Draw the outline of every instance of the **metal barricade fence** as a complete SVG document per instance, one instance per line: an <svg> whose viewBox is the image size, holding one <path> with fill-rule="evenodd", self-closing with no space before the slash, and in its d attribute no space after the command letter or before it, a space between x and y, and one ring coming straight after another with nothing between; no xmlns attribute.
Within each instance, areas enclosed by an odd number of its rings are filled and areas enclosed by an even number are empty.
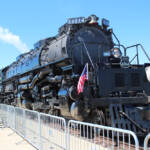
<svg viewBox="0 0 150 150"><path fill-rule="evenodd" d="M27 141L37 148L40 149L40 137L39 139L40 135L40 113L36 112L37 111L25 110L25 137Z"/></svg>
<svg viewBox="0 0 150 150"><path fill-rule="evenodd" d="M119 150L132 149L138 150L139 148L139 143L137 137L134 132L127 130L126 130L115 128L99 125L82 122L71 120L70 120L68 124L68 149L71 150L99 150L103 149L114 150Z"/></svg>
<svg viewBox="0 0 150 150"><path fill-rule="evenodd" d="M0 104L0 123L1 123L13 129L24 138L39 150L46 150L51 149L58 150L62 149L67 150L85 150L83 149L98 150L102 149L121 150L132 149L139 150L139 143L137 137L134 132L127 130L109 127L88 123L78 121L70 120L67 127L66 122L64 118L45 114L29 110L27 110L11 106ZM147 150L148 146L148 142L150 138L150 133L145 139L144 146L144 150ZM66 131L68 128L68 132Z"/></svg>
<svg viewBox="0 0 150 150"><path fill-rule="evenodd" d="M67 143L66 139L67 140L66 123L65 119L60 117L48 115L41 113L40 116L40 120L41 128L40 132L41 136L41 149L44 150L52 149L57 150L66 150L67 148Z"/></svg>
<svg viewBox="0 0 150 150"><path fill-rule="evenodd" d="M2 104L0 104L0 120L2 120L2 124L7 125L14 130L25 139L35 147L40 150L54 149L57 150L63 149L65 150L68 148L66 147L67 141L66 122L64 118L45 114L41 113L35 111L27 110L20 108Z"/></svg>
<svg viewBox="0 0 150 150"><path fill-rule="evenodd" d="M150 148L150 133L145 137L144 142L144 150L149 150Z"/></svg>
<svg viewBox="0 0 150 150"><path fill-rule="evenodd" d="M16 107L15 108L15 128L16 132L24 138L25 138L25 113L24 109L23 109Z"/></svg>
<svg viewBox="0 0 150 150"><path fill-rule="evenodd" d="M9 127L14 130L15 130L15 107L11 106L7 106L8 114L7 113L8 117L8 121L7 124L8 122L8 127Z"/></svg>
<svg viewBox="0 0 150 150"><path fill-rule="evenodd" d="M8 124L8 109L7 105L4 104L0 104L0 124L4 125L2 126L7 126Z"/></svg>

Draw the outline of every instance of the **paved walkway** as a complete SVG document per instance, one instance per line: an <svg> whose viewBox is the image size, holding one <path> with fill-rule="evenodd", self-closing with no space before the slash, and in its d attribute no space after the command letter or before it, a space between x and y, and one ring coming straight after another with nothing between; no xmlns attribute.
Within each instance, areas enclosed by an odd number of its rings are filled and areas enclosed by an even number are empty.
<svg viewBox="0 0 150 150"><path fill-rule="evenodd" d="M0 150L37 150L34 147L27 142L22 139L22 137L21 137L12 130L8 128L0 128Z"/></svg>

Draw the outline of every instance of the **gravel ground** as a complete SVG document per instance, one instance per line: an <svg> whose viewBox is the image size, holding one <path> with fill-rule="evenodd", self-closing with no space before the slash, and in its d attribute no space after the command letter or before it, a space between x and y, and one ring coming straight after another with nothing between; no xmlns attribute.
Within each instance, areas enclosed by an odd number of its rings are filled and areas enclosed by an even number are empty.
<svg viewBox="0 0 150 150"><path fill-rule="evenodd" d="M12 130L8 128L0 128L0 150L36 150L36 148L35 148L27 142L21 137Z"/></svg>

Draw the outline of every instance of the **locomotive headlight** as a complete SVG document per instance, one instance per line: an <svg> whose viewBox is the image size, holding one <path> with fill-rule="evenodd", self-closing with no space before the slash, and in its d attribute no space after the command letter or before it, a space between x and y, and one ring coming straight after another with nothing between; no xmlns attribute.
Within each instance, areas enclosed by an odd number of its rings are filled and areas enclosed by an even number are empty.
<svg viewBox="0 0 150 150"><path fill-rule="evenodd" d="M150 66L147 66L145 69L147 79L150 83Z"/></svg>
<svg viewBox="0 0 150 150"><path fill-rule="evenodd" d="M120 58L122 55L122 53L119 48L113 48L112 53L112 55L116 58Z"/></svg>
<svg viewBox="0 0 150 150"><path fill-rule="evenodd" d="M103 56L107 57L110 56L111 56L111 52L109 51L105 51L103 54Z"/></svg>
<svg viewBox="0 0 150 150"><path fill-rule="evenodd" d="M104 18L102 20L102 26L107 27L105 28L109 27L109 23L110 24L109 22L110 21Z"/></svg>

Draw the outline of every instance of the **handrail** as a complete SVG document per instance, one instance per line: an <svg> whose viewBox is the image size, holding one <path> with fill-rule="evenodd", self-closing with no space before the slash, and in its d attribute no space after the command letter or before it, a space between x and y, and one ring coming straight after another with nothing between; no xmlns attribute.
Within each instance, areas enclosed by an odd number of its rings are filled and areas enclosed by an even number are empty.
<svg viewBox="0 0 150 150"><path fill-rule="evenodd" d="M135 47L136 47L136 55L131 59L133 60L129 62L132 62L137 56L137 64L139 64L139 51L138 47L141 47L142 50L149 61L150 61L150 58L148 54L144 48L142 44L134 44L136 45L132 45L125 48L126 53L125 51L126 54L128 48L129 49Z"/></svg>

